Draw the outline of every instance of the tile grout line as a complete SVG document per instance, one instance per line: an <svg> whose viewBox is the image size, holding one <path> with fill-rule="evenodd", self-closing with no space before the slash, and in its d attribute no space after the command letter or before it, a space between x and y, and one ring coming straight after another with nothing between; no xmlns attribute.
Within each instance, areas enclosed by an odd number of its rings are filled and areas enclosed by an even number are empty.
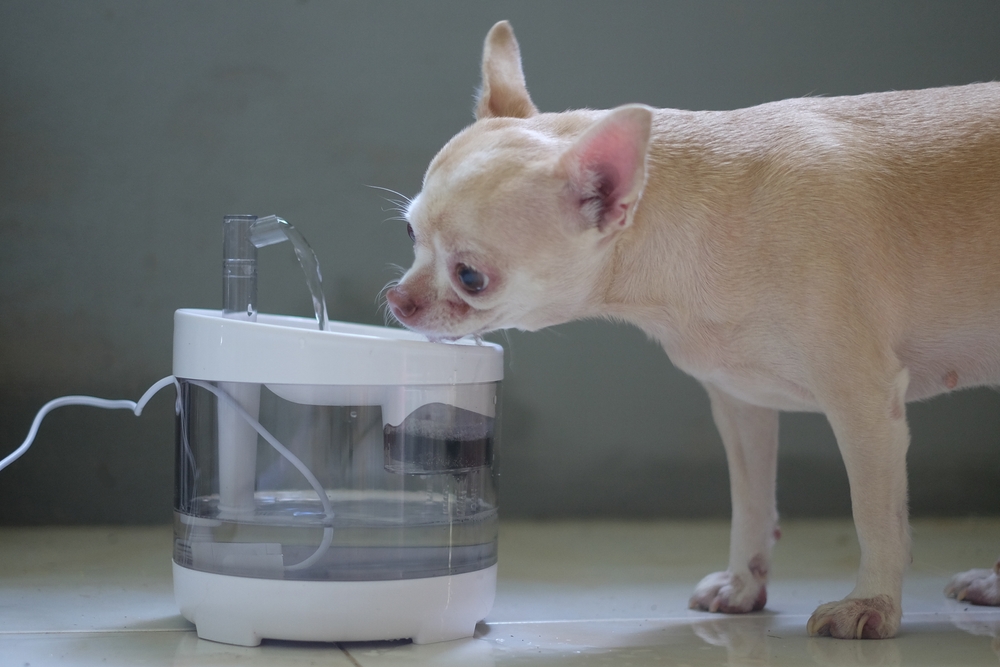
<svg viewBox="0 0 1000 667"><path fill-rule="evenodd" d="M742 615L714 615L706 618L692 616L674 617L630 617L579 619L553 619L539 620L483 622L484 626L533 625L588 623L664 622L699 622L703 620L737 620L755 618L760 616ZM998 615L999 610L988 608L978 610L953 610L904 612L903 618L924 617L949 616L960 613L964 616L986 616L992 618ZM808 619L812 615L805 613L793 614L782 613L771 616L775 619Z"/></svg>

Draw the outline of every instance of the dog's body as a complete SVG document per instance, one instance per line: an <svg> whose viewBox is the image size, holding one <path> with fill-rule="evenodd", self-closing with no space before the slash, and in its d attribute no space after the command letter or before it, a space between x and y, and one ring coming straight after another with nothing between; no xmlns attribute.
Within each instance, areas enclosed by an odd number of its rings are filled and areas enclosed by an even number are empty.
<svg viewBox="0 0 1000 667"><path fill-rule="evenodd" d="M662 344L673 363L705 384L727 453L734 505L729 570L706 577L695 590L692 607L741 613L763 607L771 549L777 535L775 492L778 410L823 411L832 425L847 467L862 557L857 586L845 600L821 606L810 621L810 632L841 637L889 637L899 628L902 575L909 560L905 460L909 440L904 402L971 385L1000 384L1000 83L911 92L790 100L730 112L689 112L630 106L612 110L538 114L525 88L518 49L509 25L500 22L487 37L477 121L445 146L429 167L423 190L407 210L416 248L416 263L387 295L392 312L404 325L435 337L450 338L507 327L533 330L579 318L608 317L633 323ZM976 571L956 579L950 593L984 604L1000 604L998 571Z"/></svg>

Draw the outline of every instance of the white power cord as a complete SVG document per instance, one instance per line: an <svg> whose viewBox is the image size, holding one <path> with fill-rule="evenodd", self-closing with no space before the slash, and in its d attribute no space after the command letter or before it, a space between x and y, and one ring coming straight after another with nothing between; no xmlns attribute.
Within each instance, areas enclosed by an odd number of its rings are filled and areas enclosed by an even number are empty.
<svg viewBox="0 0 1000 667"><path fill-rule="evenodd" d="M113 400L87 396L65 396L47 402L35 416L26 439L16 450L0 461L1 471L23 455L32 445L42 421L49 412L58 408L71 405L78 405L109 409L127 409L140 416L144 407L153 396L167 385L173 384L177 391L175 410L176 414L181 414L180 385L175 376L167 376L153 384L137 402L126 400ZM303 462L284 446L226 392L206 382L188 379L189 383L211 392L220 400L224 400L266 440L273 448L302 474L316 493L328 520L332 520L334 515L329 499L323 486ZM331 546L333 538L333 528L328 526L324 528L323 538L315 553L299 563L283 567L286 571L304 570L316 563Z"/></svg>
<svg viewBox="0 0 1000 667"><path fill-rule="evenodd" d="M177 407L179 411L179 384L173 376L168 376L153 384L143 395L138 402L127 400L112 400L86 396L67 396L54 399L46 403L38 412L32 424L26 439L15 451L0 461L0 470L4 469L24 454L32 444L42 421L47 414L57 408L72 405L79 405L109 409L128 409L133 411L136 416L141 415L142 410L154 394L169 384L174 384L178 391L178 402Z"/></svg>

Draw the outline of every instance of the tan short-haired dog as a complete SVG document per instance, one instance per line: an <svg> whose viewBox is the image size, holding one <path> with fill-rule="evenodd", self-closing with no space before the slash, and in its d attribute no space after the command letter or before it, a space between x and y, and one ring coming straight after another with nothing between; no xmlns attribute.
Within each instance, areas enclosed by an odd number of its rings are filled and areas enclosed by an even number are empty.
<svg viewBox="0 0 1000 667"><path fill-rule="evenodd" d="M532 330L577 319L600 317L633 323L660 343L675 365L703 382L729 462L733 509L729 569L706 576L695 590L690 606L711 611L746 612L764 607L771 550L778 533L775 494L778 410L823 411L833 427L849 476L853 509L862 554L856 587L845 599L820 606L807 624L810 633L848 638L891 638L900 626L902 576L910 559L905 458L909 441L905 403L963 387L1000 383L1000 83L850 97L793 99L735 111L693 112L628 105L608 111L538 112L527 93L516 40L508 23L500 22L486 36L476 122L453 138L430 163L421 193L408 206L407 216L416 262L386 295L393 315L405 326L443 340L507 327ZM998 568L957 575L947 593L980 604L1000 604Z"/></svg>

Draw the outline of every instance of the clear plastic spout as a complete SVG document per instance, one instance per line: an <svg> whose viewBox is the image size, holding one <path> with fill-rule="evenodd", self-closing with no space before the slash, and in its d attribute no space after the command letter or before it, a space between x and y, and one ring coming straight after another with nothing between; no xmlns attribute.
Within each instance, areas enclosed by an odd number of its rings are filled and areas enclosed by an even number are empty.
<svg viewBox="0 0 1000 667"><path fill-rule="evenodd" d="M257 311L257 247L252 241L252 228L258 216L248 215L232 215L224 217L223 262L223 317L256 321Z"/></svg>
<svg viewBox="0 0 1000 667"><path fill-rule="evenodd" d="M261 248L288 240L288 229L292 227L287 221L274 215L270 215L261 218L257 218L250 228L250 242L257 248Z"/></svg>

